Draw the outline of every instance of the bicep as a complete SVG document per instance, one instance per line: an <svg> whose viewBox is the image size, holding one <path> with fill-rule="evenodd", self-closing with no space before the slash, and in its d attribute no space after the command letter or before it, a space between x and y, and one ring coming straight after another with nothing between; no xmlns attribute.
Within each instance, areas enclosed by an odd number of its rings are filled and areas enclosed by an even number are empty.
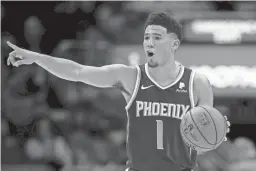
<svg viewBox="0 0 256 171"><path fill-rule="evenodd" d="M206 105L213 106L213 99L214 99L212 87L208 79L204 75L198 74L196 72L194 79L194 89L196 101L196 106L201 105Z"/></svg>
<svg viewBox="0 0 256 171"><path fill-rule="evenodd" d="M113 65L108 65L100 67L88 66L84 66L79 72L79 81L97 87L104 88L108 87L112 87L117 84L120 83L122 75L123 75L124 71L127 67L127 66L120 64L115 64Z"/></svg>

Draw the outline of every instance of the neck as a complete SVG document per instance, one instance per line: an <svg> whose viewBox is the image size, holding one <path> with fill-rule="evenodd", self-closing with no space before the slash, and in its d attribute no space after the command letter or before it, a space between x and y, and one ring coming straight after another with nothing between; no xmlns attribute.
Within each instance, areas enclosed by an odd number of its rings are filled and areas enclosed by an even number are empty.
<svg viewBox="0 0 256 171"><path fill-rule="evenodd" d="M173 60L170 61L162 66L154 68L150 67L148 67L149 72L152 77L157 81L162 82L171 82L175 80L177 78L180 68L177 63Z"/></svg>

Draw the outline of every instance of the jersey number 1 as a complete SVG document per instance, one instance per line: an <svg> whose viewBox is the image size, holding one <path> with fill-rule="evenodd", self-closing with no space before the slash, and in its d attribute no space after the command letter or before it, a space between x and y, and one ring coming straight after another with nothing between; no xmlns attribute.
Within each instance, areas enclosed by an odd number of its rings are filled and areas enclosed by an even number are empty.
<svg viewBox="0 0 256 171"><path fill-rule="evenodd" d="M157 149L161 150L164 149L163 146L163 121L161 120L156 120L157 124Z"/></svg>

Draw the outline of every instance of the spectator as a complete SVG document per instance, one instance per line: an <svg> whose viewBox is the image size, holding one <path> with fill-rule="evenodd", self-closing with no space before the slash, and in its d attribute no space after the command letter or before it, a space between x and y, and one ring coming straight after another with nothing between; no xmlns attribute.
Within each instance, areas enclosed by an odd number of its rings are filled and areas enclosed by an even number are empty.
<svg viewBox="0 0 256 171"><path fill-rule="evenodd" d="M47 94L48 88L48 82L47 73L41 68L35 65L33 67L23 66L17 72L17 68L12 68L9 78L6 82L6 84L3 95L5 100L3 103L5 111L8 116L15 125L25 125L32 121L35 110L40 109L47 108L46 101ZM41 52L39 45L40 45L42 35L44 34L44 29L39 19L33 16L27 19L24 24L24 34L28 45L30 49L39 52ZM8 39L13 38L10 36L4 36ZM7 52L4 57L6 58L8 57ZM4 42L3 45L7 45ZM6 64L6 60L4 63Z"/></svg>
<svg viewBox="0 0 256 171"><path fill-rule="evenodd" d="M12 35L8 32L2 32L1 39L1 64L2 62L1 69L1 84L2 82L1 89L3 90L5 88L6 84L7 81L11 71L10 69L11 68L7 66L7 59L11 50L6 43L6 41L16 42L16 41L13 35Z"/></svg>
<svg viewBox="0 0 256 171"><path fill-rule="evenodd" d="M106 140L104 136L103 137L101 136L94 136L93 139L93 147L95 154L96 160L100 166L104 166L105 165L109 162L110 162L111 156L111 150L110 150L108 141Z"/></svg>
<svg viewBox="0 0 256 171"><path fill-rule="evenodd" d="M243 137L241 137L237 138L234 142L234 145L239 148L240 153L239 151L239 157L243 160L254 158L256 158L256 149L254 144L253 141L247 138Z"/></svg>
<svg viewBox="0 0 256 171"><path fill-rule="evenodd" d="M32 121L34 117L34 113L40 108L44 107L43 111L47 110L46 100L48 88L48 82L46 74L43 70L36 67L36 66L29 68L25 66L19 69L19 72L16 71L16 68L12 71L6 83L5 89L3 91L3 98L5 99L3 102L4 110L6 114L15 125L20 126L27 125Z"/></svg>
<svg viewBox="0 0 256 171"><path fill-rule="evenodd" d="M228 153L232 147L232 145L230 141L228 139L227 141L222 143L218 148L210 151L198 156L197 161L199 166L199 170L202 171L225 171L226 166L229 164L230 160L229 154Z"/></svg>
<svg viewBox="0 0 256 171"><path fill-rule="evenodd" d="M71 146L74 153L74 154L76 165L83 166L90 165L94 163L95 163L95 161L93 157L94 153L93 149L92 148L92 139L88 133L88 115L87 115L83 112L86 112L79 109L76 109L72 115L72 116L74 119L72 124L73 124L72 128L73 128L72 132L70 133L69 140Z"/></svg>
<svg viewBox="0 0 256 171"><path fill-rule="evenodd" d="M256 151L254 143L250 139L242 137L238 137L234 142L234 145L232 150L230 152L230 156L232 159L232 164L231 164L227 167L227 171L254 171L256 167Z"/></svg>
<svg viewBox="0 0 256 171"><path fill-rule="evenodd" d="M112 162L117 163L115 164L120 164L124 165L125 164L127 160L126 149L126 143L125 138L126 138L124 130L113 130L109 132L108 137L109 142L111 150L111 154L112 154L111 158Z"/></svg>
<svg viewBox="0 0 256 171"><path fill-rule="evenodd" d="M5 14L5 9L3 5L1 3L1 20L2 20Z"/></svg>
<svg viewBox="0 0 256 171"><path fill-rule="evenodd" d="M1 124L1 163L4 164L24 164L27 162L26 157L23 150L22 149L19 145L19 141L17 137L13 136L10 131L10 129L11 123L3 116L2 115Z"/></svg>
<svg viewBox="0 0 256 171"><path fill-rule="evenodd" d="M35 90L35 100L38 106L39 105L43 105L39 107L41 107L46 104L46 100L48 88L48 75L46 71L42 68L35 65L33 70L35 70L31 76L32 78L28 80L27 84L31 90L31 91ZM45 31L44 27L41 22L40 19L35 16L30 16L24 23L24 35L29 46L29 49L40 53L41 51L40 44Z"/></svg>
<svg viewBox="0 0 256 171"><path fill-rule="evenodd" d="M26 153L30 159L37 163L37 162L47 164L51 166L57 171L58 171L62 168L68 166L72 164L72 152L69 146L65 140L60 134L61 134L59 130L57 128L52 121L46 118L38 118L40 119L34 121L33 124L33 128L32 130L34 134L31 138L29 138L27 142L25 147Z"/></svg>
<svg viewBox="0 0 256 171"><path fill-rule="evenodd" d="M45 31L44 27L41 22L37 17L33 16L31 16L25 21L24 26L24 35L28 44L30 48L30 50L35 51L40 53L41 51L40 45L43 34L44 36Z"/></svg>

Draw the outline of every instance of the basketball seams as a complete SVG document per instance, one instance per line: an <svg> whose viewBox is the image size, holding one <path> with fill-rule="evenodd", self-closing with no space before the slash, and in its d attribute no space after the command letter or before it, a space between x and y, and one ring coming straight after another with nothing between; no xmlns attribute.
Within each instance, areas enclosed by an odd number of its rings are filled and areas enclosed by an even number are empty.
<svg viewBox="0 0 256 171"><path fill-rule="evenodd" d="M211 145L216 145L211 143L210 143L202 133L198 127L195 121L194 120L193 116L192 115L191 111L190 110L190 115L192 120L198 131L207 143ZM199 107L199 106L198 105L198 107Z"/></svg>
<svg viewBox="0 0 256 171"><path fill-rule="evenodd" d="M222 142L225 137L225 136L227 129L228 128L224 127L224 134L221 139L221 140L216 143L216 144L220 144L218 143ZM224 123L226 126L226 122L224 117Z"/></svg>
<svg viewBox="0 0 256 171"><path fill-rule="evenodd" d="M216 124L214 118L211 114L210 111L205 107L207 106L196 106L203 109L203 111L207 113L206 116L209 115L210 115L211 121L212 121L214 126L216 139L215 140L216 145L211 143L206 139L207 135L206 133L205 137L203 133L203 129L201 133L199 125L196 124L195 120L192 115L192 111L191 110L189 111L187 116L191 116L190 123L193 123L195 127L203 138L205 142L209 145L210 145L214 146L210 148L198 146L196 142L194 143L191 139L190 141L190 137L186 135L182 127L182 125L180 129L183 137L184 142L190 147L190 149L202 148L203 149L210 149L210 150L214 149L220 145L221 142L222 144L224 137L225 139L225 134L227 130L227 128L228 127L224 126L224 132L223 136L220 132L219 135L217 131L222 131L217 129L217 121L216 119ZM226 125L225 119L224 119L224 125ZM199 145L207 146L207 145L201 144ZM220 136L221 134L221 137L218 137L218 135ZM223 118L225 117L222 114ZM212 111L213 113L216 111ZM218 139L221 138L220 140Z"/></svg>
<svg viewBox="0 0 256 171"><path fill-rule="evenodd" d="M202 147L196 144L189 140L189 138L185 135L183 130L181 131L184 136L185 136L187 141L188 141L195 146L196 146L203 149L211 149L213 148ZM189 113L192 119L191 110Z"/></svg>
<svg viewBox="0 0 256 171"><path fill-rule="evenodd" d="M183 132L183 134L189 142L195 146L196 146L203 149L211 149L213 148L202 147L195 144L187 138L187 137Z"/></svg>
<svg viewBox="0 0 256 171"><path fill-rule="evenodd" d="M195 144L187 138L187 137L184 133L182 134L186 137L186 141L187 140L192 144L195 146L196 146L203 149L211 149L213 148L202 147Z"/></svg>
<svg viewBox="0 0 256 171"><path fill-rule="evenodd" d="M226 127L224 127L224 134L221 139L220 141L216 142L216 144L215 146L221 142L222 142L225 137L226 129ZM218 140L217 131L215 123L213 122L215 126L216 136L216 141ZM210 116L212 120L213 120L210 114L210 112L208 112L208 110L201 106L200 107L204 109L205 109ZM225 117L224 120L224 124L226 125L225 121Z"/></svg>
<svg viewBox="0 0 256 171"><path fill-rule="evenodd" d="M214 146L215 147L217 143L218 139L218 135L216 134L218 134L217 130L216 125L210 113L207 109L202 106L197 106L200 107L205 110L208 115L209 115L214 125L216 137L216 140Z"/></svg>

